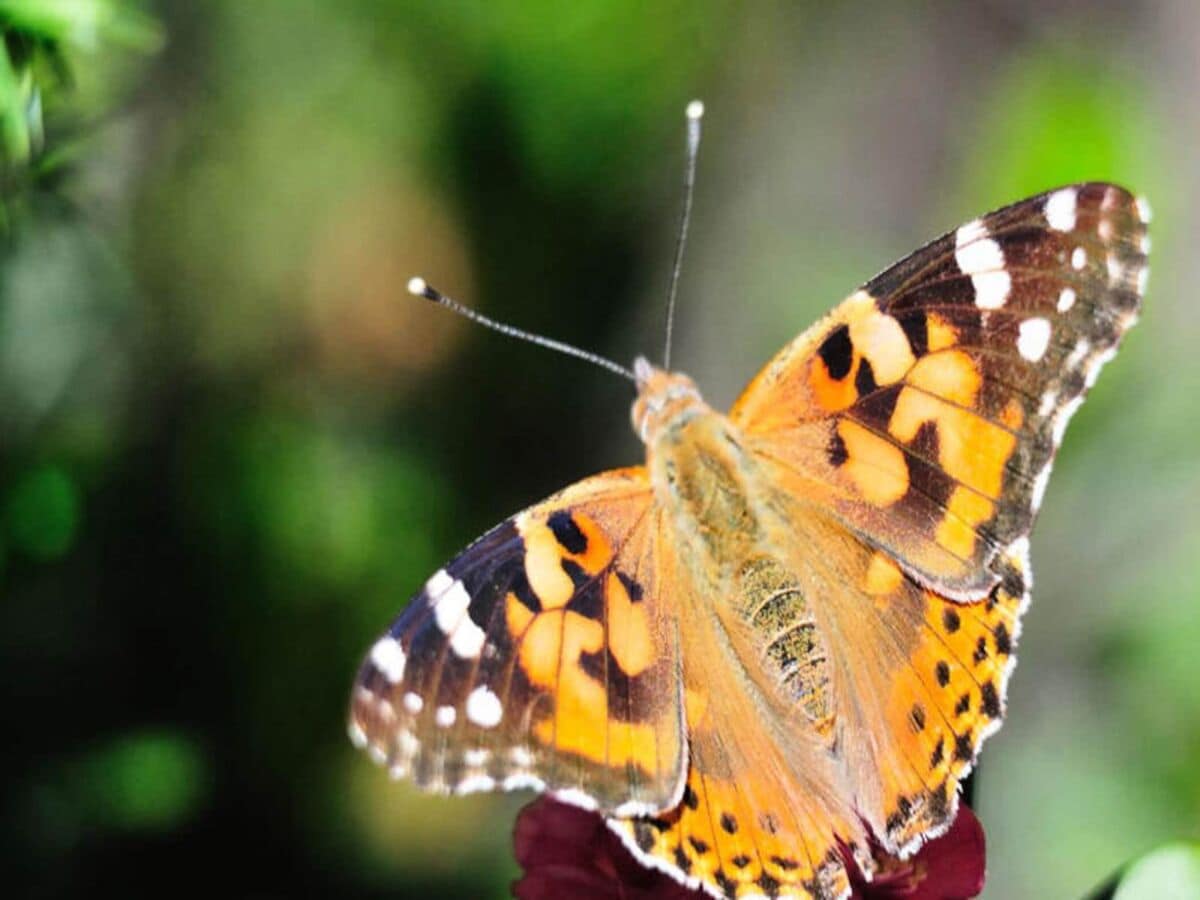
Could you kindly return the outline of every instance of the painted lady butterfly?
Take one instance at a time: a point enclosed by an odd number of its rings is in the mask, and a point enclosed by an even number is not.
[[[958,787],[1002,717],[1021,616],[1029,598],[1028,536],[1068,421],[1138,313],[1146,275],[1148,208],[1118,186],[1086,182],[1041,194],[965,224],[878,275],[779,353],[749,385],[727,416],[707,407],[690,377],[637,360],[633,426],[646,446],[646,464],[589,477],[491,530],[435,574],[366,656],[351,699],[350,736],[393,775],[445,794],[530,787],[602,813],[638,858],[718,897],[834,898],[849,893],[838,842],[851,848],[868,874],[867,827],[887,850],[902,857],[947,828],[956,815]]]

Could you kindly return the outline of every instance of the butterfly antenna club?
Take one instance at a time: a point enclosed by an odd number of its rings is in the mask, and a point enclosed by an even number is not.
[[[459,303],[431,286],[422,277],[412,277],[408,283],[408,292],[437,304],[469,320],[499,333],[578,358],[609,370],[631,381],[636,381],[634,373],[615,362],[592,352],[493,320]]]
[[[699,100],[692,100],[686,108],[687,134],[687,156],[685,174],[684,206],[681,214],[668,293],[663,364],[664,369],[669,369],[673,327],[675,303],[692,208],[697,158],[701,135],[701,120],[704,114],[704,104]]]

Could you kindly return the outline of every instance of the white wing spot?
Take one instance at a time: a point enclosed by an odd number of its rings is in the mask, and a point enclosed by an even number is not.
[[[1056,392],[1051,391],[1043,395],[1038,410],[1039,417],[1046,417],[1051,413],[1057,402],[1058,396]]]
[[[1022,357],[1032,362],[1037,362],[1045,355],[1051,335],[1051,325],[1047,319],[1038,317],[1025,320],[1019,325],[1019,335],[1017,343],[1019,352]]]
[[[1069,355],[1065,361],[1064,366],[1068,370],[1076,367],[1086,356],[1090,351],[1091,347],[1087,339],[1081,339],[1075,348]]]
[[[1072,267],[1077,270],[1081,270],[1087,265],[1087,254],[1083,247],[1076,247],[1072,253],[1071,262]]]
[[[469,749],[464,752],[464,762],[467,766],[476,768],[484,765],[490,757],[490,752],[485,749]]]
[[[405,670],[406,658],[401,645],[392,636],[386,636],[377,641],[370,652],[370,660],[374,667],[379,670],[390,684],[396,684],[403,680]]]
[[[397,736],[397,742],[400,750],[403,757],[407,759],[415,756],[420,748],[420,743],[413,733],[407,730],[401,730]]]
[[[1065,232],[1074,229],[1076,222],[1077,191],[1072,188],[1065,188],[1050,195],[1045,204],[1045,216],[1050,227],[1056,230]]]
[[[959,228],[956,233],[956,245],[961,246],[970,243],[980,238],[985,238],[988,233],[986,228],[981,219],[975,219]]]
[[[1142,222],[1149,223],[1152,219],[1152,210],[1146,196],[1138,196],[1135,202],[1137,212]]]
[[[453,578],[442,569],[426,583],[426,591],[430,602],[433,606],[436,621],[440,630],[449,637],[452,650],[459,658],[468,659],[477,658],[485,640],[484,632],[468,615],[470,597],[461,581]]]
[[[469,720],[480,727],[491,728],[499,724],[504,713],[498,696],[485,686],[479,686],[468,697],[466,705],[466,715]]]
[[[496,782],[491,776],[484,774],[477,774],[466,777],[455,786],[455,792],[459,794],[465,794],[490,791],[494,790],[496,786]]]
[[[975,293],[975,304],[982,309],[995,309],[1004,307],[1011,289],[1011,276],[1004,270],[1005,262],[1002,249],[997,242],[987,237],[987,229],[979,219],[958,228],[956,235],[955,259],[961,271],[970,276]]]
[[[361,749],[366,748],[368,741],[367,736],[361,726],[356,722],[350,722],[348,726],[348,734],[352,743],[356,748]]]
[[[1138,272],[1137,281],[1137,290],[1139,295],[1143,295],[1145,294],[1148,282],[1149,271],[1148,267],[1143,266]]]
[[[452,706],[439,706],[435,713],[435,721],[437,725],[443,728],[448,728],[454,725],[456,718],[456,709]]]
[[[1070,287],[1066,287],[1060,293],[1057,304],[1057,312],[1064,313],[1070,310],[1076,302],[1077,296],[1075,290]]]
[[[485,643],[485,632],[466,614],[462,618],[450,639],[451,648],[458,657],[465,659],[474,659],[478,657]]]
[[[1110,282],[1114,284],[1122,280],[1125,271],[1125,267],[1117,255],[1113,253],[1109,253],[1106,258],[1106,266]]]
[[[423,708],[423,698],[419,695],[413,692],[409,692],[405,694],[403,702],[406,709],[413,715],[419,714]]]

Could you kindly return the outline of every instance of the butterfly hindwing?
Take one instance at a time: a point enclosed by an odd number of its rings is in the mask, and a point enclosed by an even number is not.
[[[368,654],[359,673],[351,705],[351,735],[397,777],[410,777],[422,788],[450,792],[531,787],[553,791],[562,799],[612,812],[652,812],[673,806],[682,790],[686,755],[675,625],[660,589],[657,523],[644,470],[634,468],[589,478],[493,529],[433,576]]]
[[[973,767],[983,741],[1001,725],[1021,616],[1029,598],[1028,540],[1019,540],[995,559],[1002,578],[981,603],[963,604],[937,594],[904,572],[894,560],[830,520],[803,536],[807,543],[823,548],[809,562],[809,598],[822,634],[835,636],[836,650],[829,655],[837,750],[843,785],[852,794],[854,806],[887,852],[903,856],[950,826],[956,813],[959,784]]]
[[[999,210],[943,236],[871,280],[828,316],[779,353],[750,385],[730,413],[759,452],[793,473],[813,501],[829,506],[848,527],[897,559],[926,585],[959,600],[984,597],[999,578],[993,560],[1032,526],[1065,425],[1138,312],[1146,274],[1146,212],[1145,205],[1117,186],[1087,183],[1058,189]]]

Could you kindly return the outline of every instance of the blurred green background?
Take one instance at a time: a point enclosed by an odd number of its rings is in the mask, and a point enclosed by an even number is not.
[[[508,833],[522,797],[431,800],[391,782],[344,739],[346,695],[360,655],[433,569],[487,526],[576,478],[641,456],[628,424],[629,385],[594,368],[475,329],[404,294],[414,273],[488,314],[627,361],[657,352],[682,174],[683,105],[697,95],[708,105],[691,242],[682,280],[674,360],[724,406],[770,354],[861,281],[929,238],[995,206],[1065,181],[1112,178],[1150,196],[1155,211],[1152,274],[1144,317],[1070,428],[1032,546],[1038,585],[1026,623],[1006,728],[985,749],[975,799],[990,842],[988,899],[1081,896],[1126,860],[1165,840],[1200,836],[1200,325],[1193,287],[1200,282],[1200,5],[1189,0],[1078,2],[645,3],[578,0],[572,3],[0,0],[8,57],[0,67],[3,224],[0,271],[0,689],[4,696],[0,844],[6,893],[30,897],[213,891],[225,896],[504,896],[515,873]]]

